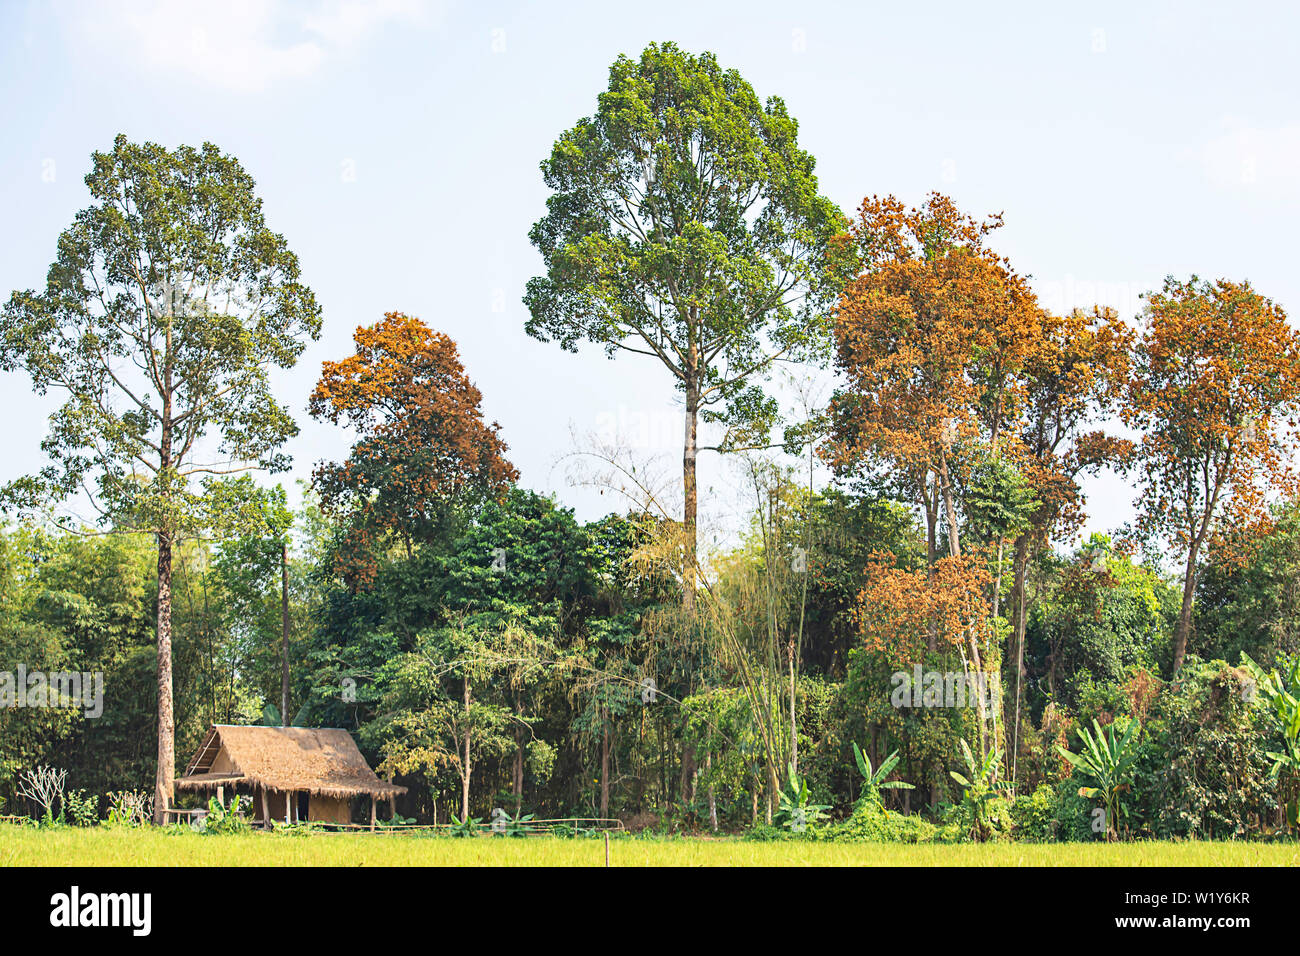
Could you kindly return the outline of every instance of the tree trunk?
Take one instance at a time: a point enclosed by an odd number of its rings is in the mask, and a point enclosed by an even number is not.
[[[607,709],[602,708],[601,774],[600,817],[608,818],[609,796],[610,789],[609,784],[610,728]]]
[[[1181,608],[1174,637],[1172,670],[1175,674],[1180,670],[1185,658],[1190,628],[1195,593],[1195,566],[1198,546],[1194,543],[1189,549],[1185,573]]]
[[[164,520],[157,534],[158,548],[157,581],[157,614],[158,700],[157,729],[158,737],[154,816],[156,824],[165,822],[166,810],[170,807],[174,788],[174,731],[171,616],[172,608],[172,566],[173,528]],[[158,481],[165,499],[169,496],[173,473],[173,445],[172,386],[173,360],[171,316],[169,312],[166,326],[161,394],[162,408],[160,425]]]
[[[1003,534],[999,534],[998,539],[996,557],[996,571],[993,584],[992,607],[992,614],[994,618],[999,617],[1000,605],[1000,593],[1003,570],[1004,544],[1005,540]]]
[[[1014,623],[1013,637],[1014,649],[1012,656],[1015,663],[1015,692],[1014,721],[1007,752],[1011,755],[1013,788],[1017,780],[1020,718],[1023,697],[1024,647],[1026,628],[1026,580],[1029,548],[1028,535],[1021,535],[1016,542],[1013,588],[1011,598],[1013,607]]]
[[[684,808],[694,801],[694,789],[693,785],[695,765],[695,752],[693,747],[683,741],[679,792],[681,802]]]
[[[524,770],[524,761],[525,747],[523,737],[523,727],[516,727],[514,732],[516,747],[513,764],[512,782],[515,801],[515,815],[517,816],[521,813]]]
[[[798,768],[798,746],[796,716],[796,698],[797,690],[795,660],[795,648],[793,639],[791,639],[788,646],[789,662],[790,700],[789,716],[791,721],[790,736],[790,745],[791,763],[797,774]]]
[[[684,530],[683,603],[688,621],[693,620],[696,602],[697,520],[698,495],[696,466],[699,395],[698,382],[692,377],[688,382],[686,394],[684,450],[683,454]]]
[[[463,681],[463,698],[466,717],[466,725],[463,751],[462,798],[462,822],[468,821],[469,815],[471,768],[471,740],[472,732],[468,723],[471,699],[471,687],[470,676],[466,674]]]
[[[779,803],[780,782],[779,782],[776,768],[769,762],[768,771],[768,792],[766,798],[766,824],[771,825],[773,817],[773,803]]]
[[[172,540],[170,532],[164,531],[158,534],[157,589],[157,683],[158,697],[157,720],[157,758],[154,809],[154,822],[161,825],[166,810],[170,807],[174,783],[174,732],[171,623],[172,587]]]
[[[952,557],[960,557],[960,544],[956,510],[952,490],[952,486],[946,456],[941,453],[940,460],[942,481],[941,489],[948,526],[949,552]]]
[[[697,554],[698,494],[696,465],[699,400],[699,384],[696,370],[698,360],[696,348],[691,346],[687,375],[683,464],[684,518],[683,608],[688,626],[693,629],[695,624],[697,580]],[[685,802],[687,764],[694,759],[690,746],[683,745],[681,796]]]
[[[976,694],[980,741],[980,753],[985,756],[988,752],[987,737],[985,723],[987,716],[983,690],[977,682],[975,692]],[[978,678],[984,678],[983,666],[974,629],[967,631],[968,645],[971,654],[970,667],[974,675]]]
[[[716,832],[718,829],[718,819],[715,789],[712,779],[711,768],[712,770],[712,753],[710,748],[706,755],[706,768],[710,774],[710,781],[708,787],[708,801],[711,831]]]
[[[932,501],[927,491],[923,496],[923,500],[927,526],[927,585],[932,587],[935,571],[935,565],[937,557],[937,503]],[[937,641],[938,621],[932,614],[927,622],[927,648],[932,653],[937,651]]]
[[[282,625],[282,726],[289,727],[289,694],[290,680],[289,657],[289,600],[287,554],[287,543],[281,544],[282,581],[281,609]]]

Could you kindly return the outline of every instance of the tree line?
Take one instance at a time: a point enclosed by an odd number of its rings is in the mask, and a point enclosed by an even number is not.
[[[59,757],[78,786],[104,791],[153,779],[156,812],[173,801],[174,768],[212,722],[267,721],[351,729],[380,772],[409,786],[401,812],[422,820],[466,822],[506,805],[515,815],[620,817],[643,825],[815,832],[829,809],[839,833],[881,839],[1247,835],[1296,824],[1295,684],[1296,444],[1300,343],[1282,308],[1243,281],[1168,278],[1132,317],[1101,307],[1053,315],[994,242],[1002,217],[974,218],[937,192],[915,206],[870,195],[850,218],[824,196],[783,101],[760,98],[737,72],[666,43],[615,61],[594,113],[561,135],[540,169],[552,195],[530,234],[546,268],[526,287],[527,333],[571,351],[592,342],[614,359],[663,364],[685,409],[680,494],[651,487],[624,448],[586,449],[620,508],[593,522],[524,486],[450,336],[398,310],[356,327],[353,354],[324,363],[306,410],[357,435],[343,462],[318,462],[298,508],[251,474],[284,472],[295,416],[271,394],[270,371],[293,365],[323,320],[286,240],[266,227],[251,176],[216,147],[168,149],[118,138],[85,178],[93,201],[61,236],[44,291],[15,291],[0,321],[0,365],[63,397],[42,446],[49,465],[4,487],[2,661],[105,672],[105,715],[94,722],[57,709],[0,709],[0,794],[15,802],[20,770]],[[723,455],[749,502],[744,533],[723,549],[700,548],[697,456]],[[1133,486],[1135,520],[1071,547],[1086,516],[1082,479],[1108,470]],[[829,401],[794,411],[775,382],[825,364],[838,373]],[[993,689],[954,706],[918,687],[901,707],[892,691],[913,675]],[[57,516],[69,500],[96,510],[94,523]]]

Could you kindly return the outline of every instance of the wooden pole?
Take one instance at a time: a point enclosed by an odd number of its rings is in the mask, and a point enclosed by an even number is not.
[[[607,830],[604,834],[605,867],[609,867],[609,836]]]
[[[264,825],[268,830],[271,825],[271,820],[269,810],[269,804],[266,787],[262,787],[261,792],[261,799]]]
[[[371,801],[370,824],[370,830],[373,832],[376,828],[376,807],[377,801],[375,795],[371,794]]]

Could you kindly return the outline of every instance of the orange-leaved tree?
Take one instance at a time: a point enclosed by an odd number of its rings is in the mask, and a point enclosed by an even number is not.
[[[355,329],[356,353],[338,362],[324,362],[308,408],[314,417],[353,427],[360,435],[344,463],[319,463],[313,475],[325,511],[348,519],[350,529],[339,555],[342,572],[355,587],[370,579],[375,569],[374,552],[390,541],[400,541],[409,556],[414,545],[434,533],[453,505],[499,495],[519,476],[504,454],[508,447],[498,436],[499,425],[485,423],[480,406],[482,395],[466,375],[453,339],[400,312],[389,312],[376,324]]]
[[[861,259],[862,273],[846,287],[836,311],[837,364],[848,381],[831,402],[832,436],[821,451],[839,474],[874,478],[917,506],[927,521],[927,587],[936,587],[940,528],[946,532],[947,558],[963,558],[959,482],[977,461],[996,455],[1007,422],[1014,419],[1023,400],[1022,369],[1039,345],[1039,311],[1029,288],[1004,259],[985,247],[985,236],[1001,224],[998,216],[981,223],[961,213],[948,198],[935,193],[919,208],[907,209],[894,197],[865,199],[849,235]],[[983,671],[980,627],[961,628],[972,668]],[[937,647],[941,624],[936,613],[925,624],[929,650]]]
[[[1078,529],[1084,518],[1080,475],[1131,460],[1134,443],[1091,426],[1115,408],[1127,379],[1129,354],[1133,346],[1133,333],[1110,308],[1074,311],[1062,317],[1043,313],[1040,345],[1025,366],[1024,399],[1016,424],[1017,465],[1033,490],[1036,504],[1025,529],[1015,538],[1010,602],[1012,630],[1008,657],[1013,667],[1014,716],[1008,723],[1013,782],[1016,777],[1026,621],[1026,580],[1032,554]]]
[[[970,634],[982,639],[990,635],[991,621],[984,591],[990,580],[989,570],[978,554],[939,558],[932,571],[897,566],[893,554],[878,552],[872,556],[865,570],[865,584],[857,596],[852,616],[867,648],[884,653],[895,666],[908,666],[922,659],[927,648],[920,638],[932,623],[941,648],[964,651]]]
[[[1187,282],[1168,277],[1161,291],[1148,294],[1123,413],[1126,423],[1144,432],[1137,453],[1139,486],[1138,529],[1146,535],[1166,542],[1183,561],[1183,595],[1173,646],[1173,670],[1178,671],[1186,655],[1196,583],[1198,558],[1207,540],[1236,541],[1238,558],[1247,535],[1218,535],[1221,526],[1262,531],[1269,525],[1269,498],[1292,496],[1300,488],[1292,461],[1296,445],[1296,416],[1300,401],[1300,338],[1289,324],[1282,308],[1255,291],[1247,282],[1204,281],[1193,275]]]
[[[836,309],[837,364],[849,382],[832,401],[832,438],[822,453],[842,474],[874,466],[888,469],[887,480],[924,511],[931,542],[930,564],[937,558],[936,529],[944,516],[950,555],[960,555],[960,519],[956,506],[955,469],[983,438],[995,439],[1018,401],[1017,375],[1037,337],[1032,295],[1003,259],[984,247],[983,237],[1001,223],[997,216],[982,224],[961,214],[948,198],[933,193],[923,207],[907,210],[895,198],[865,200],[850,234],[862,257],[863,273],[848,285]]]

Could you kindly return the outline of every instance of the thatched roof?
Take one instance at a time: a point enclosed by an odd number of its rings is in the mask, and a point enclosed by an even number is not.
[[[288,727],[213,725],[183,775],[176,782],[177,788],[192,790],[214,789],[221,784],[246,783],[281,792],[303,792],[330,797],[348,797],[364,794],[386,797],[404,793],[406,788],[381,781],[367,764],[349,733],[341,729],[315,729]],[[221,772],[211,772],[214,762],[223,751],[232,767]]]

